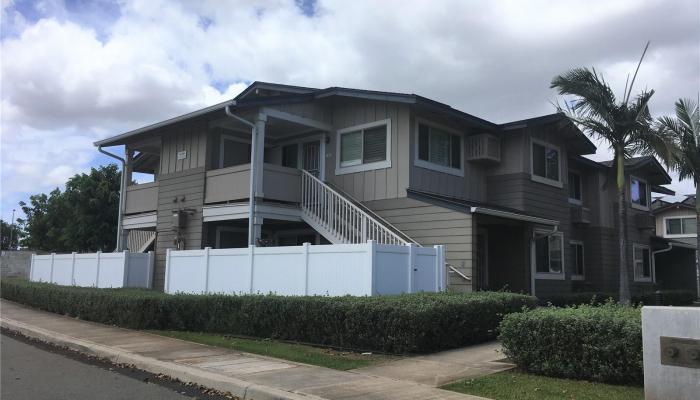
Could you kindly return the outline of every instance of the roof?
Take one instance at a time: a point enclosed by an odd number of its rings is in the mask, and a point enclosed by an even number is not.
[[[407,189],[408,197],[423,201],[432,204],[452,209],[456,211],[471,213],[484,214],[498,217],[546,225],[555,226],[559,226],[559,221],[540,217],[515,209],[487,203],[461,199],[445,195],[412,189]]]
[[[491,131],[501,131],[530,126],[538,126],[558,122],[565,122],[581,141],[584,151],[595,152],[595,146],[564,114],[558,113],[502,124],[497,124],[456,109],[446,104],[415,94],[358,89],[339,87],[330,87],[323,89],[255,81],[233,99],[149,125],[94,142],[94,146],[110,146],[124,144],[126,140],[144,133],[189,119],[198,117],[211,113],[221,112],[228,106],[234,109],[244,109],[264,105],[307,101],[335,96],[395,102],[415,105],[460,119],[479,128]]]
[[[658,200],[657,206],[655,208],[653,205],[657,200],[652,204],[652,214],[658,214],[664,212],[670,209],[681,209],[681,208],[695,211],[695,195],[686,196],[686,198],[677,202],[669,202],[661,200]]]
[[[667,246],[669,245],[673,248],[682,248],[692,250],[696,250],[696,245],[674,239],[657,236],[651,236],[652,242],[662,243]]]
[[[629,173],[646,169],[646,173],[645,178],[648,178],[653,185],[661,185],[670,184],[672,181],[666,170],[658,161],[654,156],[641,156],[639,157],[633,157],[625,159],[625,168]],[[614,166],[614,160],[601,161],[600,164],[610,168]],[[665,190],[657,193],[676,194],[673,192],[668,189],[661,188],[659,189]]]

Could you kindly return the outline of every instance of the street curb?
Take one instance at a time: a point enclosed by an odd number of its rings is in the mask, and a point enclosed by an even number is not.
[[[244,400],[322,400],[323,398],[313,395],[286,391],[203,370],[174,363],[141,356],[125,351],[112,348],[40,328],[4,317],[0,321],[0,326],[11,331],[17,332],[25,336],[62,346],[84,353],[107,359],[115,363],[131,364],[137,368],[151,373],[166,375],[184,382],[194,382],[202,386],[230,393]]]

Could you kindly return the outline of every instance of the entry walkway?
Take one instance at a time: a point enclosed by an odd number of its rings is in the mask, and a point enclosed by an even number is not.
[[[434,377],[424,382],[418,377],[417,367],[411,370],[402,367],[403,363],[414,358],[386,365],[384,369],[376,367],[351,371],[339,371],[188,342],[176,339],[79,320],[33,309],[14,303],[2,300],[0,318],[2,327],[39,339],[108,359],[117,363],[131,364],[138,368],[154,373],[161,373],[186,382],[195,382],[201,385],[229,392],[244,399],[344,399],[417,399],[473,400],[481,398],[437,389]],[[440,357],[460,359],[459,351],[416,358],[415,366],[427,366]],[[406,371],[405,377],[400,374],[402,370]]]

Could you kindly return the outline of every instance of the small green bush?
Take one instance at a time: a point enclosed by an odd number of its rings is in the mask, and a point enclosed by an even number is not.
[[[561,378],[580,379],[621,384],[641,384],[643,379],[641,317],[640,308],[622,306],[610,303],[600,306],[586,305],[566,308],[546,307],[505,316],[500,326],[500,334],[505,354],[512,359],[521,368],[529,372]]]
[[[178,330],[239,335],[299,341],[317,344],[396,353],[425,352],[458,347],[495,339],[498,325],[505,314],[521,311],[525,307],[536,307],[536,299],[525,295],[499,292],[480,292],[464,294],[444,293],[428,293],[392,296],[366,297],[345,297],[249,295],[236,296],[220,295],[169,295],[155,291],[131,289],[102,289],[69,287],[13,280],[2,280],[0,289],[3,298],[34,307],[87,320],[135,329]]]
[[[594,292],[576,292],[572,293],[567,293],[540,297],[540,305],[551,305],[559,307],[578,305],[600,305],[605,303],[610,299],[617,301],[618,295],[614,293]],[[667,306],[679,306],[690,305],[695,301],[696,297],[695,292],[684,290],[662,290],[662,305]],[[656,296],[654,292],[649,292],[632,296],[632,304],[656,305]]]

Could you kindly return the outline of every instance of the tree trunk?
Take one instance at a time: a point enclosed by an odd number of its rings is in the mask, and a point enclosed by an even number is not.
[[[631,301],[628,273],[627,250],[627,222],[626,185],[624,162],[624,153],[618,149],[616,156],[617,162],[617,179],[618,201],[618,219],[619,253],[619,304],[629,305]]]
[[[700,300],[700,177],[696,177],[695,180],[696,193],[695,194],[696,216],[696,276],[697,296]]]

